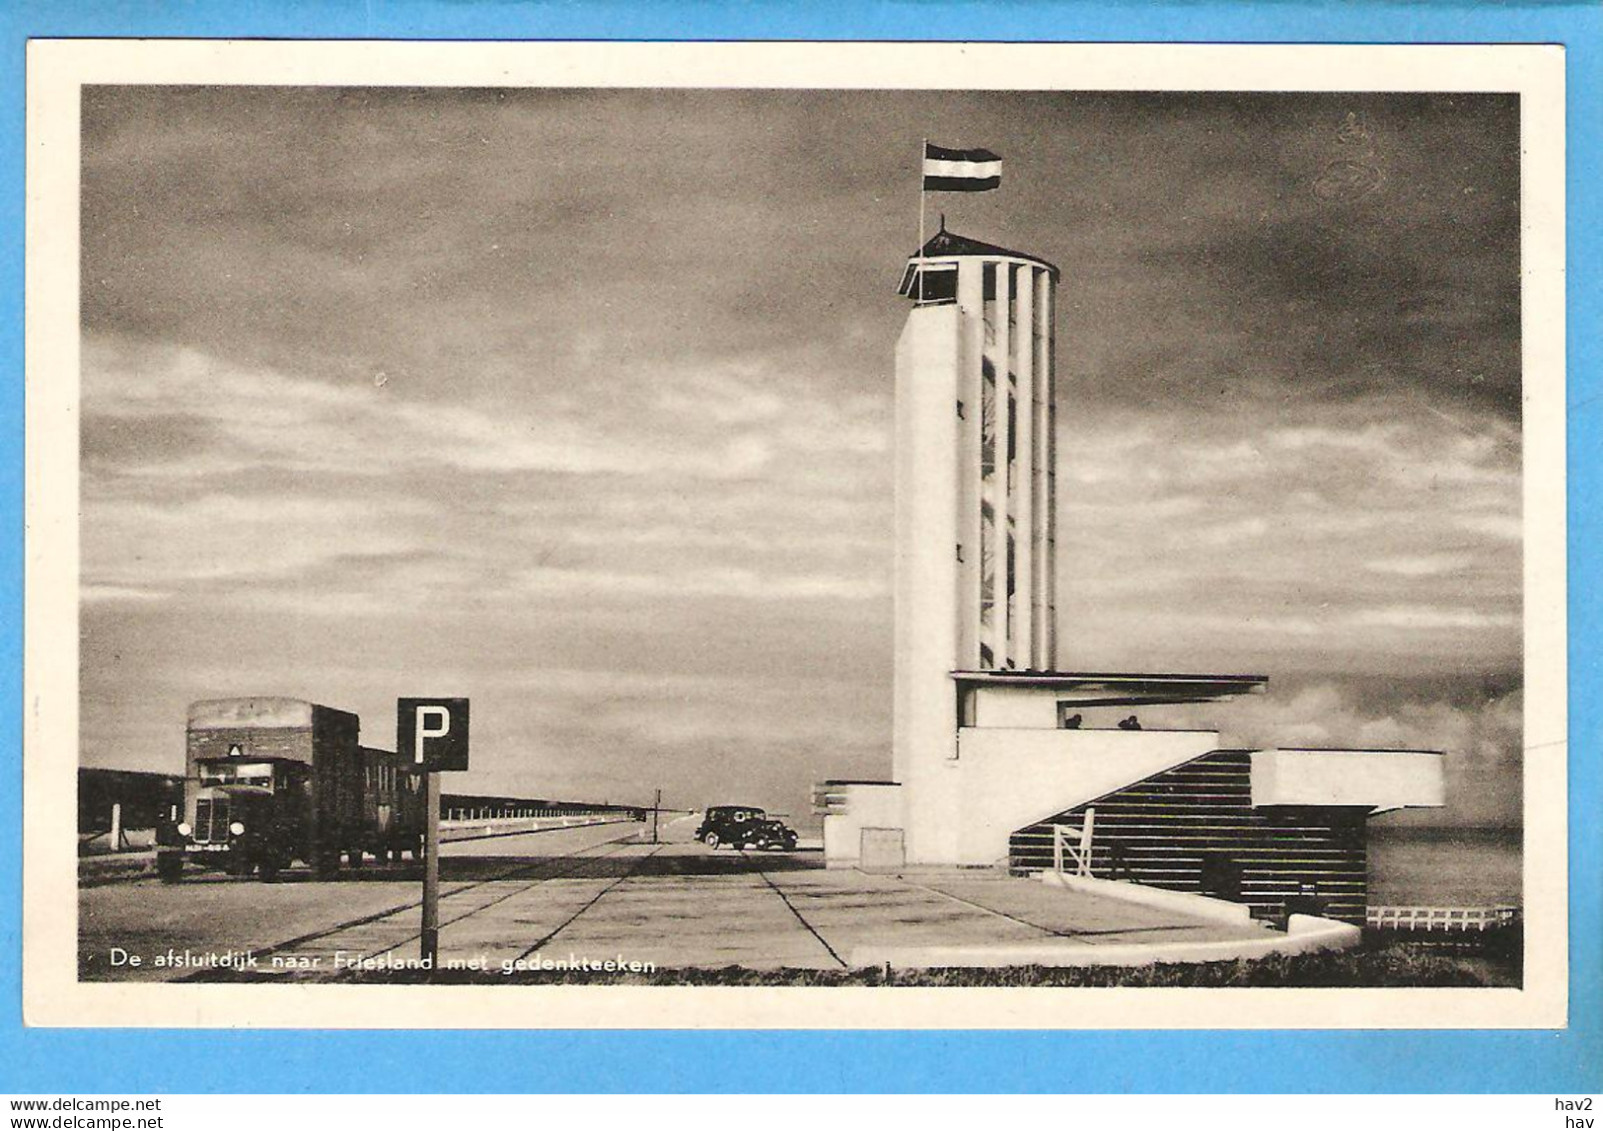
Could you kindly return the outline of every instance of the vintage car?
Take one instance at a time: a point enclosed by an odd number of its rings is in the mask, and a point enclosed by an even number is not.
[[[794,850],[797,842],[797,834],[778,820],[769,818],[760,807],[723,805],[708,808],[700,825],[696,831],[696,838],[712,848],[726,845],[739,849],[749,847],[764,849]]]
[[[763,850],[792,851],[797,847],[798,834],[778,819],[762,817],[752,819],[735,826],[731,831],[728,842],[737,849],[750,847]]]

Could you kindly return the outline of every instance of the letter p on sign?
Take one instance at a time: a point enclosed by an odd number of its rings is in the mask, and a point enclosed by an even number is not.
[[[407,757],[415,769],[451,771],[468,769],[469,702],[466,698],[400,698],[398,702],[397,733],[397,751]]]

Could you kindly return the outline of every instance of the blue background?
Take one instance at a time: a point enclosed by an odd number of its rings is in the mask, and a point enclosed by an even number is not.
[[[1603,1008],[1598,705],[1584,693],[1598,676],[1597,515],[1603,388],[1598,372],[1603,249],[1594,220],[1602,214],[1603,6],[1540,4],[1502,10],[1489,5],[1333,3],[837,3],[793,7],[700,3],[432,3],[421,0],[270,0],[135,2],[4,3],[0,135],[7,161],[0,183],[0,218],[9,237],[0,251],[0,355],[6,376],[0,387],[0,510],[10,537],[0,540],[0,572],[11,598],[0,604],[0,728],[7,756],[0,905],[13,910],[3,921],[0,1092],[383,1091],[751,1091],[1603,1092]],[[1570,669],[1571,1027],[1564,1031],[1253,1033],[391,1033],[26,1030],[21,1027],[20,955],[23,380],[24,55],[27,38],[92,36],[491,39],[558,38],[697,39],[921,39],[1252,42],[1547,42],[1567,45]]]

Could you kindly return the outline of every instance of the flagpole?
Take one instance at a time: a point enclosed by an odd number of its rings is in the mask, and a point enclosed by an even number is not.
[[[927,153],[927,136],[921,142],[918,171],[920,190],[918,249],[916,253],[918,286],[917,301],[921,304],[926,298],[923,252],[925,241],[925,216],[926,196],[923,166]]]

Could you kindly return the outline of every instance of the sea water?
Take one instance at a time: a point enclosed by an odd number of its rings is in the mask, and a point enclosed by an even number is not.
[[[1520,828],[1457,827],[1453,828],[1381,828],[1372,825],[1368,833],[1369,905],[1466,906],[1521,905],[1522,897]]]

